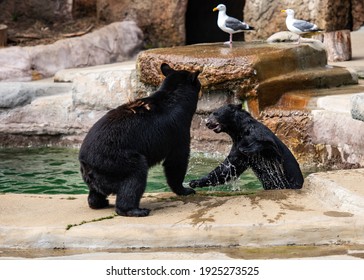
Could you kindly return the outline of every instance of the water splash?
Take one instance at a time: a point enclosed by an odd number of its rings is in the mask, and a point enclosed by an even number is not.
[[[265,189],[283,189],[290,185],[284,173],[283,167],[278,161],[273,159],[269,160],[264,159],[261,155],[257,154],[251,158],[251,165],[254,167],[256,176],[260,179]]]

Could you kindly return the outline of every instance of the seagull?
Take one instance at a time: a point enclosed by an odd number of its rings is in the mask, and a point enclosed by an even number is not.
[[[230,34],[230,40],[228,43],[232,44],[232,36],[233,34],[249,30],[254,30],[254,27],[248,25],[248,24],[237,19],[229,16],[226,13],[226,6],[222,4],[220,4],[212,10],[215,11],[219,11],[218,16],[217,24],[220,29],[225,32]]]
[[[294,33],[299,35],[303,34],[319,32],[324,30],[318,28],[318,26],[314,24],[304,20],[295,19],[294,16],[294,10],[290,9],[285,9],[287,10],[281,10],[281,12],[285,12],[287,14],[286,21],[286,25],[288,30]],[[298,42],[300,42],[301,37],[300,37]]]

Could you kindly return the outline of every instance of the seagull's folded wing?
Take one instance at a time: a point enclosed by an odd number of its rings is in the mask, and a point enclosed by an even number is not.
[[[302,31],[302,32],[306,32],[313,31],[317,30],[317,26],[316,25],[306,21],[302,20],[295,20],[292,25],[296,28]]]
[[[242,30],[249,29],[249,25],[234,18],[230,17],[228,17],[225,22],[225,26],[234,30]]]

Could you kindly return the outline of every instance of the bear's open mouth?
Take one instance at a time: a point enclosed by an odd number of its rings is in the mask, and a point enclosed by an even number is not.
[[[217,133],[221,132],[222,128],[220,124],[221,123],[215,122],[207,122],[206,125],[208,128],[212,130],[216,133]]]

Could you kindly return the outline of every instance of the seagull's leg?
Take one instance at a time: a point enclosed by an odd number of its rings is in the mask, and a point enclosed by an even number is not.
[[[299,37],[296,43],[296,44],[300,44],[301,42],[301,36],[299,34]]]
[[[230,35],[230,42],[229,40],[230,44],[232,44],[232,36],[233,36],[231,32]]]

